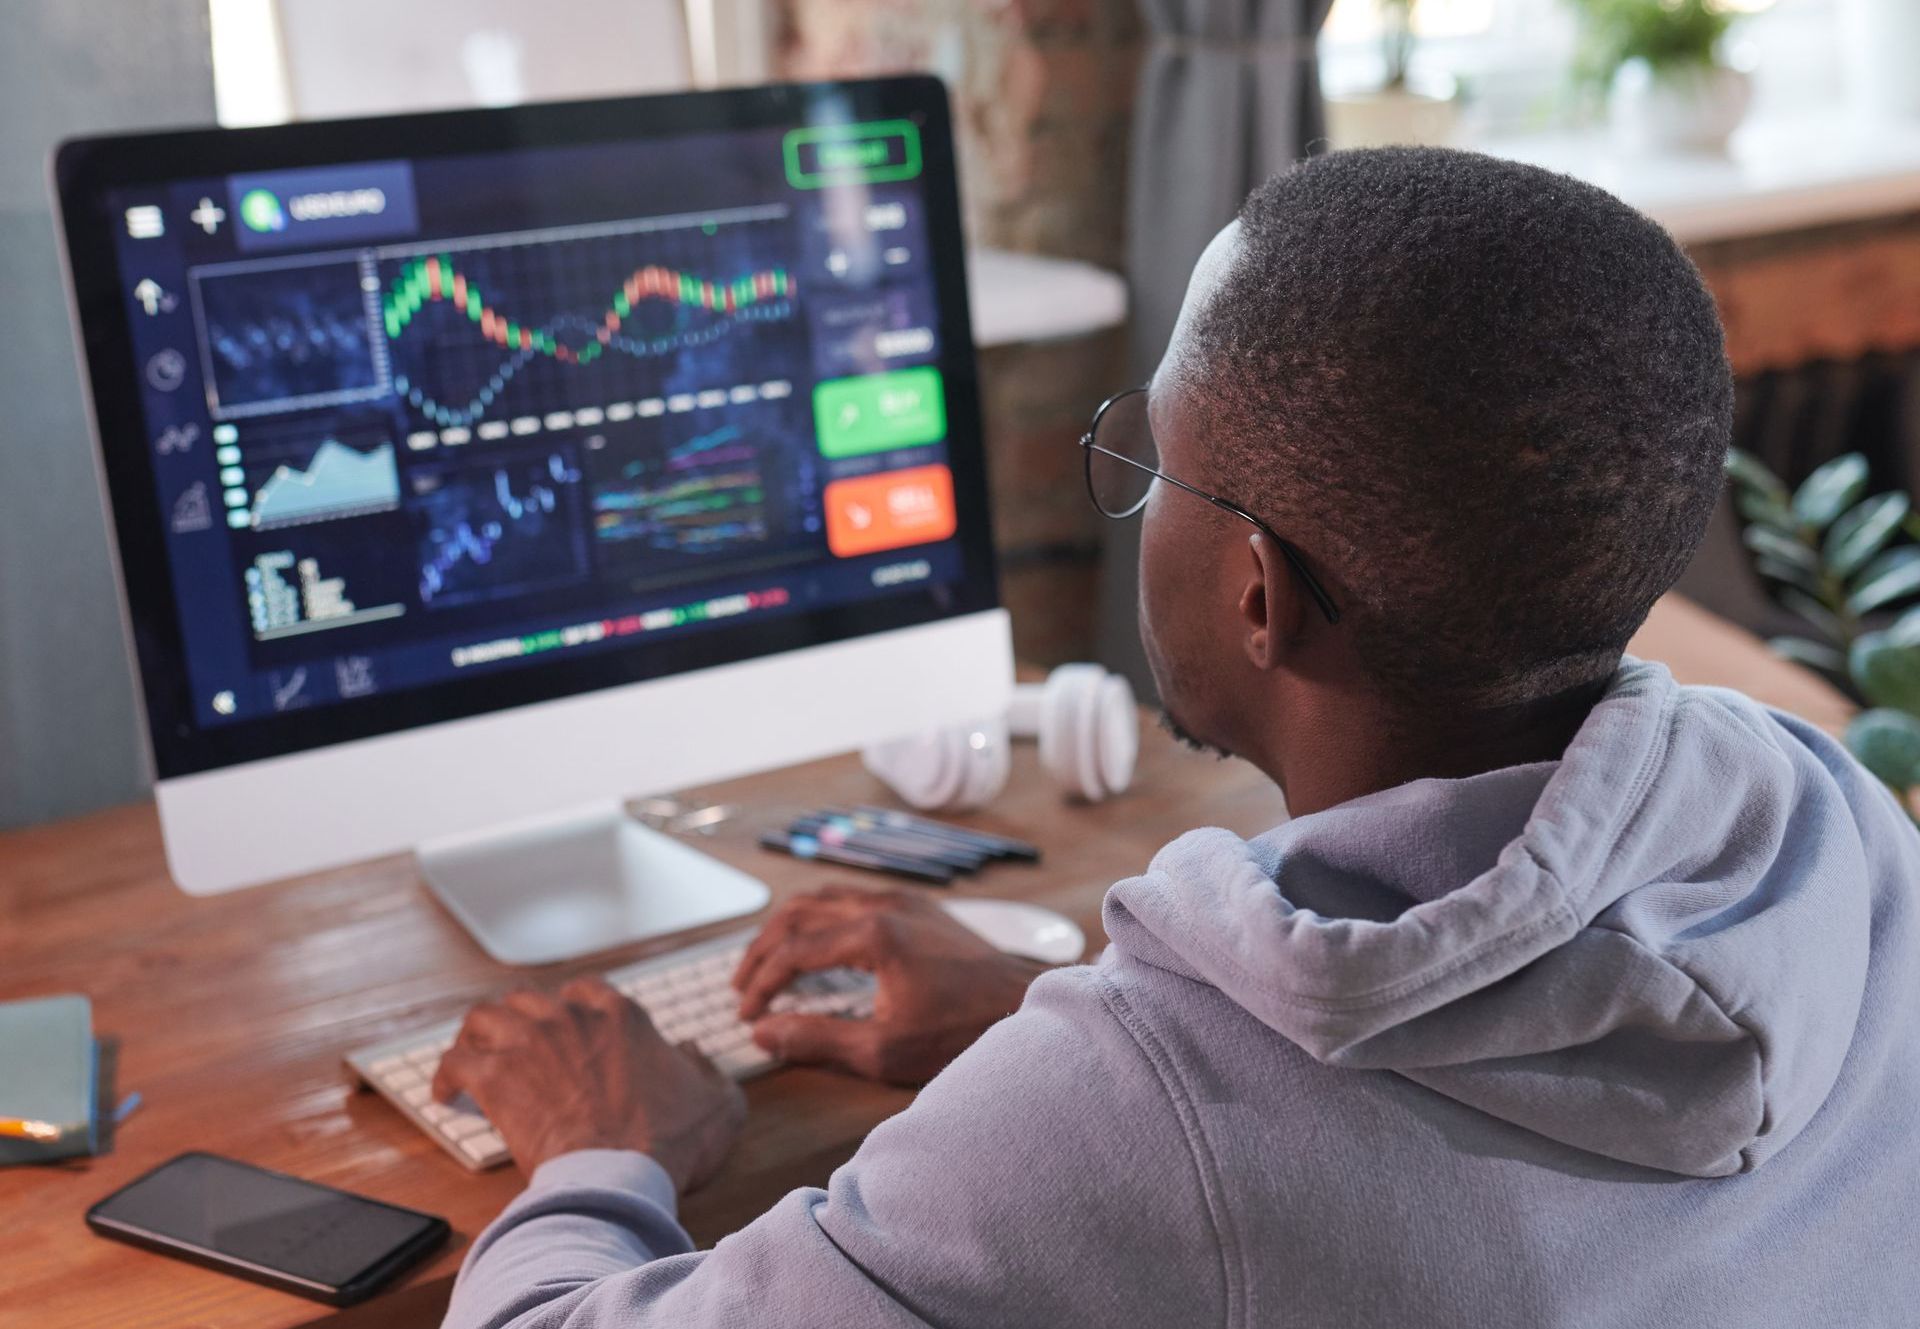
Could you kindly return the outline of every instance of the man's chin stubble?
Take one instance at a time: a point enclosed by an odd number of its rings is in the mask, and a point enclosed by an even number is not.
[[[1183,746],[1191,750],[1223,759],[1231,758],[1233,754],[1220,746],[1202,740],[1183,727],[1168,710],[1162,708],[1159,713],[1160,726]]]

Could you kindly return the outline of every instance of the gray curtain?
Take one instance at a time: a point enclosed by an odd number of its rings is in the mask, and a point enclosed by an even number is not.
[[[206,0],[6,0],[4,32],[0,32],[0,285],[12,334],[0,356],[0,827],[22,824],[133,798],[145,783],[129,677],[49,204],[46,160],[56,140],[80,132],[212,121],[214,112]]]
[[[1128,271],[1132,302],[1130,369],[1134,381],[1145,381],[1156,365],[1173,326],[1192,266],[1214,234],[1232,218],[1251,187],[1301,157],[1325,129],[1313,42],[1332,0],[1138,0],[1148,32],[1132,128],[1128,210]],[[1143,693],[1151,689],[1137,634],[1137,523],[1116,523],[1109,526],[1102,576],[1097,646],[1103,663],[1130,676]]]

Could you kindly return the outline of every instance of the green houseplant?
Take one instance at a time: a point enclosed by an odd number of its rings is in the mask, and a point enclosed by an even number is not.
[[[1920,604],[1920,516],[1900,491],[1867,496],[1868,464],[1858,453],[1828,461],[1792,491],[1757,458],[1735,449],[1726,462],[1735,504],[1744,524],[1742,538],[1757,571],[1783,605],[1806,624],[1806,635],[1778,637],[1768,643],[1777,653],[1827,674],[1867,707],[1850,724],[1844,737],[1850,751],[1897,792],[1911,813],[1920,783]]]
[[[1608,94],[1608,113],[1616,138],[1628,147],[1644,151],[1683,149],[1721,149],[1745,113],[1751,98],[1750,79],[1720,61],[1720,45],[1736,15],[1714,0],[1572,0],[1580,18],[1581,44],[1575,70],[1577,82]]]

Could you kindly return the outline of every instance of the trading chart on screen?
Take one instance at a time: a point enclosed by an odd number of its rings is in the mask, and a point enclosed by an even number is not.
[[[229,605],[235,643],[200,649],[201,716],[209,721],[343,699],[631,637],[876,594],[942,576],[955,530],[937,309],[912,125],[852,126],[837,158],[835,130],[743,131],[680,141],[330,167],[175,184],[161,202],[129,197],[125,276],[138,336],[157,346],[143,366],[164,510],[178,592],[198,634]]]

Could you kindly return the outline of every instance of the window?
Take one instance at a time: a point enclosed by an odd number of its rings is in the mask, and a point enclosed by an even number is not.
[[[1410,64],[1410,86],[1440,95],[1456,86],[1463,101],[1462,133],[1467,141],[1576,126],[1593,115],[1571,83],[1579,32],[1572,0],[1416,0],[1412,17],[1417,41]],[[1729,34],[1725,55],[1736,67],[1752,70],[1756,84],[1753,118],[1792,114],[1836,102],[1841,95],[1836,0],[1726,0],[1727,6],[1745,14]],[[1361,93],[1381,85],[1385,68],[1379,0],[1337,0],[1320,37],[1323,86],[1332,95]]]

